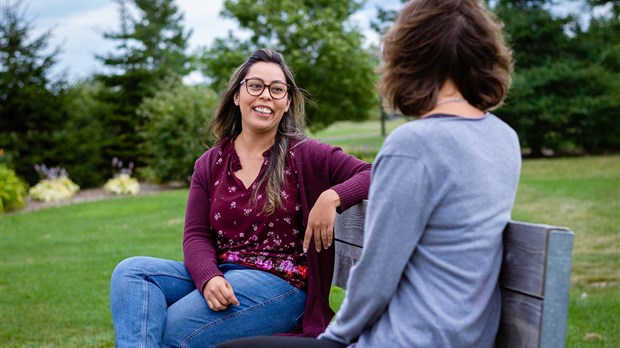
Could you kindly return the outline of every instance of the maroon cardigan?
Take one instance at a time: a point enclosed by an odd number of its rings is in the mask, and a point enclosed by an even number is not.
[[[292,146],[289,152],[288,159],[294,164],[300,188],[300,193],[303,215],[304,230],[311,209],[321,193],[330,188],[338,193],[341,202],[339,213],[367,198],[370,182],[370,171],[371,165],[345,153],[339,148],[312,139],[308,139]],[[209,169],[214,166],[218,157],[218,151],[233,144],[228,139],[207,151],[196,161],[189,192],[185,221],[183,244],[184,264],[194,281],[198,289],[203,289],[204,285],[214,276],[224,276],[217,266],[215,236],[209,226],[210,196],[209,190],[213,185]],[[334,246],[317,254],[312,241],[307,254],[308,260],[308,292],[301,326],[292,335],[311,336],[316,337],[325,330],[334,314],[329,305],[329,296],[334,266]]]

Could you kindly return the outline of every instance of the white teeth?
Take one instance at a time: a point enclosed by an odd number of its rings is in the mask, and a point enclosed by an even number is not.
[[[260,113],[267,114],[271,114],[272,112],[272,110],[268,108],[264,107],[258,107],[254,108],[254,110]]]

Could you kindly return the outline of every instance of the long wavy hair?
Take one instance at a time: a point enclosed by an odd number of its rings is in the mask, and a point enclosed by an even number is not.
[[[511,79],[513,64],[512,52],[506,44],[501,28],[501,24],[493,13],[488,10],[480,0],[413,0],[406,4],[399,14],[394,24],[383,37],[383,65],[380,69],[382,75],[378,84],[379,91],[392,106],[407,115],[418,116],[431,110],[436,104],[439,90],[448,78],[452,79],[463,96],[470,104],[482,110],[492,109],[501,105],[507,94]]]
[[[276,63],[282,70],[286,78],[286,82],[289,86],[287,97],[290,103],[288,111],[284,113],[276,132],[274,144],[268,166],[264,173],[259,179],[251,197],[255,202],[258,189],[266,184],[266,201],[263,209],[265,213],[272,214],[282,203],[281,196],[287,155],[292,139],[298,143],[306,139],[305,132],[306,117],[305,110],[305,93],[296,84],[291,70],[280,53],[270,49],[262,48],[253,53],[248,59],[235,70],[221,96],[213,117],[208,127],[208,131],[219,143],[226,138],[234,138],[242,132],[242,118],[240,110],[234,103],[234,96],[239,91],[241,81],[245,78],[252,65],[258,62]]]

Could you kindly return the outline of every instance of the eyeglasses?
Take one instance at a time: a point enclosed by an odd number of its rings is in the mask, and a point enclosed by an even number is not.
[[[281,99],[285,97],[289,89],[289,85],[284,83],[279,82],[275,82],[269,85],[266,84],[261,80],[257,78],[252,78],[248,79],[245,79],[240,82],[241,85],[245,83],[247,92],[253,96],[260,96],[263,92],[266,86],[268,90],[272,98],[277,100]]]

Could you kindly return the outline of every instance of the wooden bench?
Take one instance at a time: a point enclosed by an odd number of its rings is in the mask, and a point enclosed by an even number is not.
[[[502,309],[499,330],[496,340],[496,347],[507,348],[541,347],[546,348],[565,346],[573,243],[573,233],[568,228],[511,221],[504,231],[504,252],[499,282],[502,296]],[[365,201],[336,216],[335,228],[336,261],[333,284],[345,289],[351,267],[359,260],[362,251],[366,205]]]

